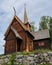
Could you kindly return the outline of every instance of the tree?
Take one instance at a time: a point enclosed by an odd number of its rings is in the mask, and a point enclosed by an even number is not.
[[[43,16],[41,19],[40,23],[39,24],[39,30],[48,29],[49,29],[50,33],[51,41],[52,43],[52,17],[47,16]]]
[[[48,25],[50,17],[48,16],[43,16],[41,19],[40,23],[39,24],[39,30],[46,29],[48,29]]]
[[[35,23],[33,22],[30,23],[31,27],[31,31],[34,32],[36,30]]]
[[[51,43],[52,41],[52,18],[50,16],[49,27],[50,31]]]

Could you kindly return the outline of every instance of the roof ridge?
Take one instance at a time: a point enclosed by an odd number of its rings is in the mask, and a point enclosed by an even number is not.
[[[49,32],[49,29],[43,29],[45,30],[40,30],[33,32],[35,33],[39,32],[48,30]]]

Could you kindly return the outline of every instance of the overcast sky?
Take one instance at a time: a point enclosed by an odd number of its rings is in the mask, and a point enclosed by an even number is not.
[[[37,27],[38,29],[38,25],[40,21],[40,18],[43,16],[52,16],[52,0],[0,0],[0,54],[3,54],[4,53],[4,49],[3,44],[5,43],[3,39],[4,38],[4,34],[8,26],[13,18],[14,14],[13,7],[14,6],[16,10],[16,14],[22,21],[23,23],[23,19],[24,17],[23,18],[24,14],[24,5],[26,2],[26,8],[28,19],[28,21],[32,21],[36,23],[35,24]]]

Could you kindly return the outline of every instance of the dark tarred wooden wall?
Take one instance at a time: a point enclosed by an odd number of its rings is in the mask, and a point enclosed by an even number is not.
[[[16,48],[15,48],[16,46],[15,42],[16,44],[16,38],[13,32],[10,30],[9,33],[6,38],[5,49],[5,54],[13,52],[17,51],[16,50]]]
[[[12,24],[11,25],[19,34],[22,38],[22,40],[18,39],[16,39],[16,37],[12,30],[10,29],[8,34],[6,38],[5,37],[6,42],[5,47],[5,54],[7,54],[11,53],[16,52],[16,41],[17,43],[17,48],[18,46],[17,51],[27,51],[28,48],[28,52],[29,51],[33,50],[33,39],[30,34],[27,33],[24,29],[19,23],[16,19],[14,19]],[[19,48],[19,46],[20,46],[20,47]],[[27,46],[28,46],[28,47],[27,48]]]
[[[50,39],[41,39],[43,40],[38,40],[34,41],[34,43],[33,48],[36,49],[42,49],[40,48],[47,49],[51,49],[51,44]]]

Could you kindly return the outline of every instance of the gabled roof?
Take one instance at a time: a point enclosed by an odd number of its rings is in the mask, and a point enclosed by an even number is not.
[[[14,19],[16,19],[18,23],[22,26],[24,30],[29,32],[30,33],[32,37],[34,37],[29,31],[27,28],[17,16],[15,15],[12,20],[12,21],[6,31],[4,35],[7,36],[8,33],[10,29]]]
[[[22,38],[15,29],[11,26],[11,29],[14,33],[17,38],[22,39]]]
[[[34,34],[35,39],[33,40],[39,40],[43,39],[50,38],[49,30],[47,29],[43,30],[37,31],[36,32],[32,32],[33,36]]]
[[[12,21],[6,31],[4,35],[6,36],[8,33],[12,24],[14,19],[18,20],[16,21],[19,22],[21,26],[22,26],[25,31],[26,29],[26,28],[22,23],[20,19],[15,15],[12,20]]]

